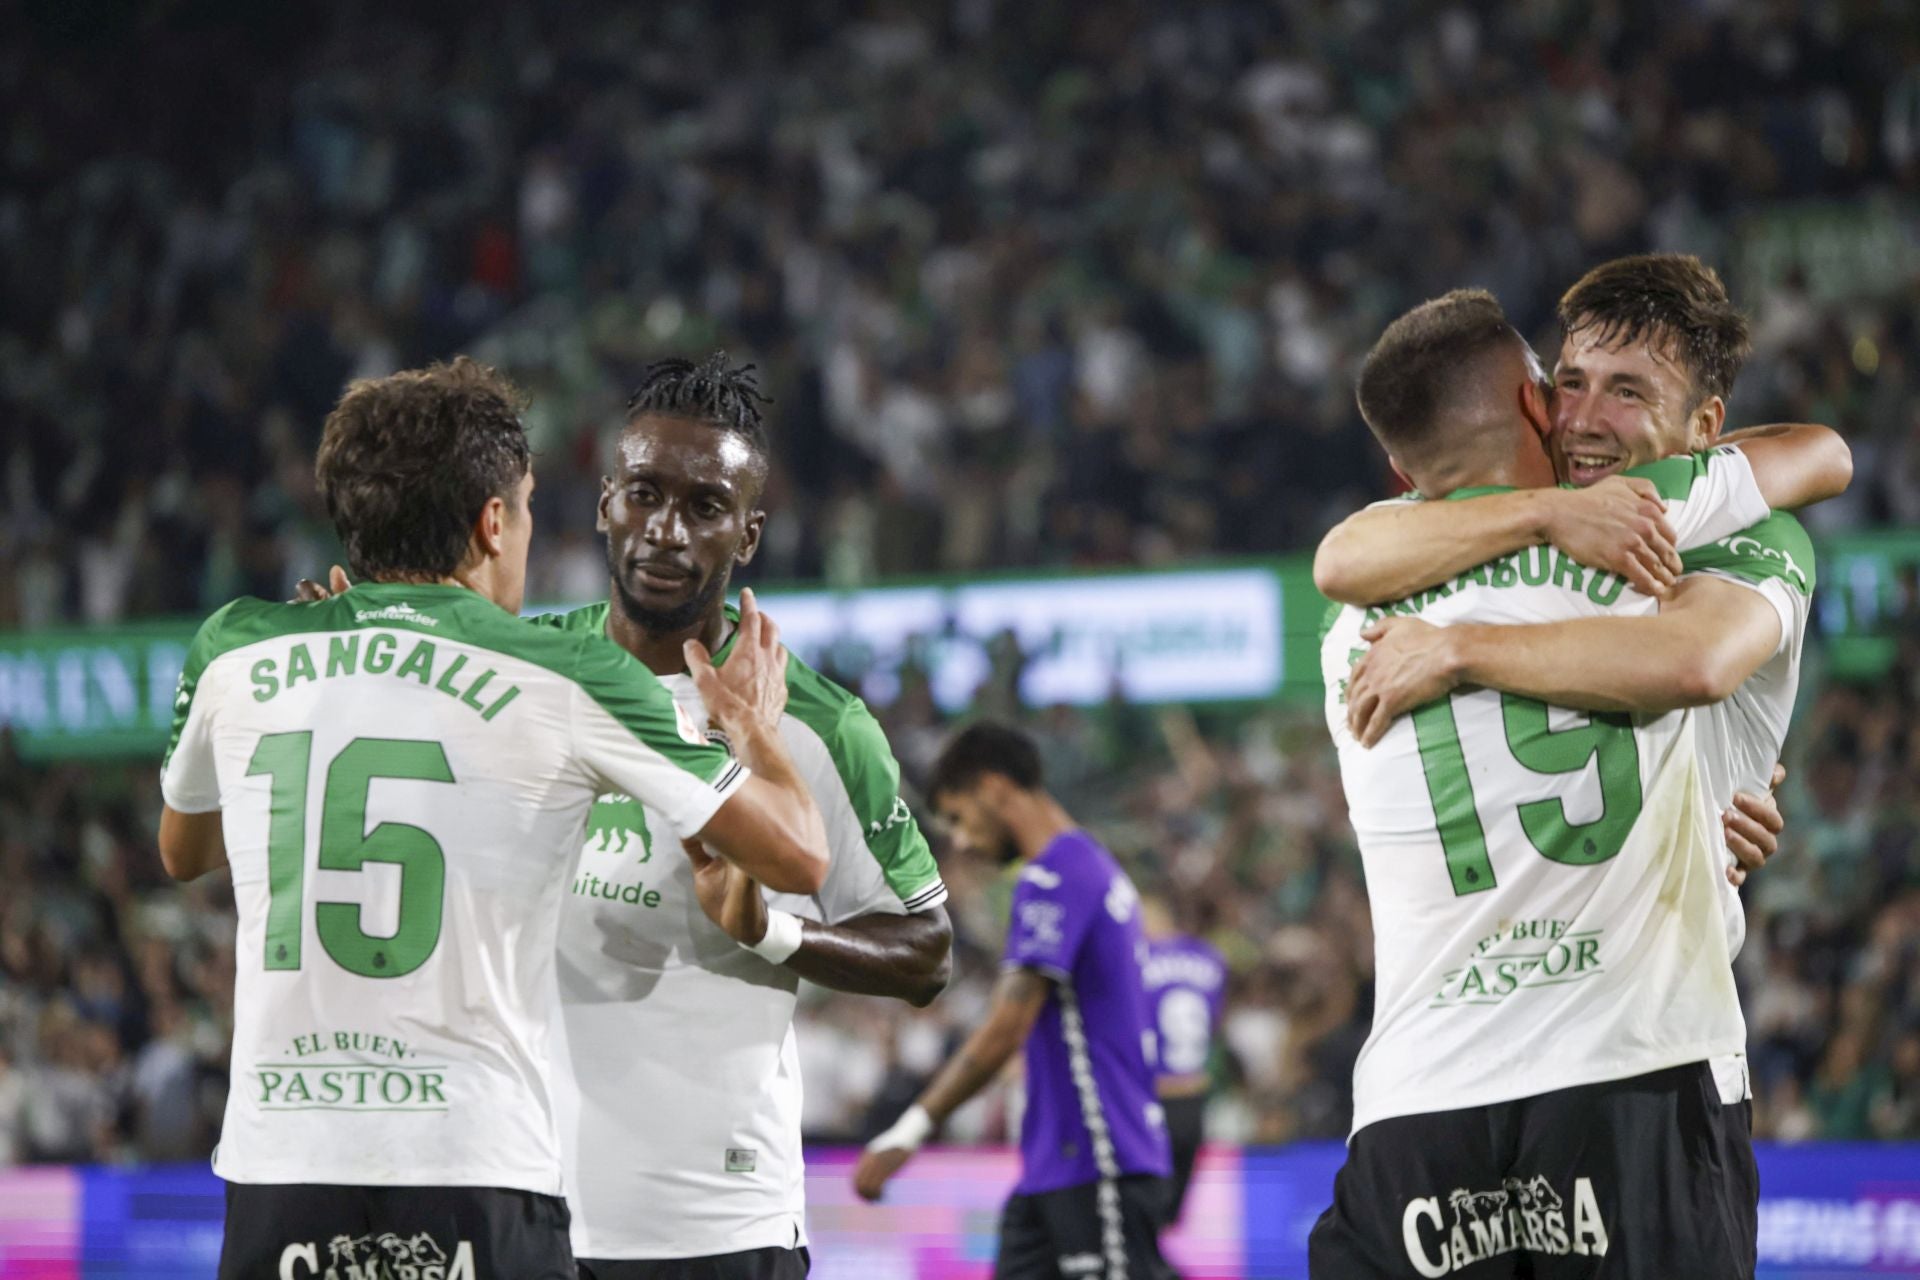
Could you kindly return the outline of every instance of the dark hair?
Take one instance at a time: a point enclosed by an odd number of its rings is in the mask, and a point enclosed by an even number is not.
[[[648,413],[680,416],[706,422],[743,437],[763,458],[768,452],[766,428],[759,405],[772,402],[760,392],[752,364],[733,367],[725,351],[715,351],[698,364],[683,358],[670,358],[651,363],[643,373],[641,382],[627,402],[627,422],[631,422]]]
[[[1693,255],[1664,253],[1622,257],[1593,268],[1566,292],[1557,308],[1558,319],[1568,338],[1592,330],[1599,343],[1611,347],[1643,341],[1674,357],[1691,377],[1691,409],[1708,396],[1727,396],[1751,349],[1748,321],[1733,305],[1717,272]]]
[[[928,799],[936,803],[942,794],[962,792],[973,787],[985,774],[1001,774],[1023,790],[1037,790],[1043,782],[1040,754],[1032,738],[1017,728],[996,722],[984,721],[972,724],[950,739],[934,764],[927,788]]]
[[[1485,394],[1482,357],[1502,347],[1526,344],[1508,321],[1498,300],[1482,289],[1459,289],[1423,303],[1393,321],[1368,353],[1357,382],[1356,397],[1363,418],[1384,447],[1398,459],[1416,458],[1434,442],[1438,426],[1458,411],[1465,396]]]
[[[491,497],[510,498],[530,467],[530,450],[520,415],[527,399],[507,378],[463,355],[452,361],[351,383],[325,423],[315,465],[318,486],[356,576],[369,579],[399,576],[443,577],[455,571],[466,554],[474,523]]]

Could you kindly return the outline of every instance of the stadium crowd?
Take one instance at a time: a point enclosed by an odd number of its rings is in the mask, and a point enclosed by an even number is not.
[[[310,480],[317,427],[344,382],[463,349],[507,367],[531,390],[540,482],[532,599],[588,601],[606,588],[590,510],[625,388],[646,358],[725,345],[766,372],[778,453],[758,578],[855,584],[895,573],[1177,561],[1299,548],[1391,482],[1351,407],[1350,370],[1390,314],[1446,287],[1483,283],[1549,351],[1556,290],[1604,255],[1683,248],[1719,263],[1756,322],[1756,354],[1734,399],[1734,421],[1827,421],[1850,435],[1859,480],[1809,521],[1820,533],[1920,520],[1920,14],[1905,4],[1538,4],[1086,6],[876,3],[622,6],[425,9],[254,5],[150,41],[125,6],[22,6],[0,15],[0,77],[14,96],[0,176],[0,629],[202,614],[240,593],[278,598],[337,555]],[[1281,709],[1217,722],[1117,705],[1093,713],[1030,707],[1062,797],[1235,963],[1216,1131],[1258,1141],[1343,1134],[1350,1066],[1367,1024],[1370,934],[1337,777],[1317,714]],[[25,765],[0,746],[0,1161],[190,1158],[212,1143],[231,1011],[232,913],[222,887],[163,885],[153,850],[154,766]],[[1815,679],[1790,746],[1787,851],[1746,889],[1753,925],[1742,961],[1762,1133],[1784,1138],[1920,1137],[1920,599],[1907,592],[1894,670],[1867,687]],[[961,965],[953,989],[928,1013],[814,993],[801,1030],[811,1132],[853,1138],[895,1111],[984,999],[1005,891],[980,870],[949,863]],[[944,725],[911,679],[881,715],[914,777]],[[960,1136],[1003,1135],[1005,1095],[963,1115]]]

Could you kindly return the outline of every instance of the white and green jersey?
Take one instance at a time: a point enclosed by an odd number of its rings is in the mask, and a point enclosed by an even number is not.
[[[468,589],[441,585],[363,584],[324,603],[292,606],[240,599],[214,615],[197,634],[183,671],[162,785],[167,805],[187,814],[220,810],[238,913],[232,1082],[214,1171],[234,1183],[492,1186],[560,1194],[561,1156],[550,1086],[557,926],[590,806],[611,789],[643,797],[665,832],[692,836],[746,776],[725,751],[682,729],[672,699],[646,668],[618,649],[586,637],[528,626]]]
[[[1775,651],[1729,698],[1698,710],[1697,734],[1702,770],[1709,795],[1718,811],[1729,809],[1736,791],[1764,794],[1769,788],[1773,766],[1779,759],[1796,700],[1804,640],[1815,579],[1815,557],[1805,530],[1791,514],[1780,512],[1741,532],[1682,555],[1687,573],[1707,573],[1758,592],[1777,612],[1781,635]],[[1723,889],[1723,907],[1731,950],[1737,955],[1745,936],[1745,913],[1737,891],[1730,883]]]
[[[1355,1129],[1391,1116],[1485,1105],[1740,1052],[1745,1038],[1722,920],[1723,840],[1697,757],[1695,714],[1628,716],[1578,712],[1487,689],[1462,689],[1399,720],[1373,749],[1361,748],[1345,727],[1346,676],[1365,648],[1359,632],[1375,617],[1399,613],[1430,621],[1519,624],[1656,611],[1623,578],[1579,565],[1552,547],[1536,546],[1494,560],[1393,606],[1340,609],[1322,646],[1328,720],[1365,869],[1375,937],[1376,1003],[1373,1027],[1355,1068]],[[1743,454],[1725,449],[1634,469],[1659,487],[1683,551],[1703,547],[1767,517],[1768,511]]]
[[[709,921],[695,898],[691,867],[652,804],[608,794],[595,805],[563,922],[559,964],[565,1031],[557,1066],[575,1255],[595,1259],[681,1258],[805,1244],[799,1060],[792,1023],[799,977],[745,950]],[[791,657],[781,737],[824,817],[831,853],[826,882],[816,897],[767,894],[771,906],[830,924],[873,912],[899,913],[931,908],[947,897],[934,860],[899,790],[899,769],[878,723],[859,699]],[[663,677],[685,722],[705,733],[709,717],[690,677]],[[603,636],[609,607],[604,603],[548,621],[580,635]]]

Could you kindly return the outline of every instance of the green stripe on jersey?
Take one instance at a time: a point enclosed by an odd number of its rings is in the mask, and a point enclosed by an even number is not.
[[[177,747],[189,716],[200,678],[213,658],[223,651],[220,636],[227,617],[236,607],[261,602],[243,598],[230,603],[214,613],[199,628],[190,644],[176,687],[169,741],[163,756],[162,767],[163,774]]]
[[[1648,480],[1653,483],[1660,497],[1668,501],[1683,500],[1688,498],[1694,486],[1707,478],[1712,450],[1686,455],[1675,456],[1624,470],[1621,474]],[[1722,446],[1730,451],[1734,446]]]
[[[1645,479],[1653,483],[1660,497],[1670,501],[1687,499],[1694,486],[1708,477],[1711,453],[1732,450],[1735,446],[1727,445],[1714,450],[1672,457],[1626,469],[1619,474]],[[1446,494],[1447,501],[1463,500],[1487,495],[1514,491],[1514,487],[1506,485],[1464,486]],[[1567,490],[1576,487],[1566,482],[1556,486]]]
[[[473,590],[445,584],[363,583],[324,602],[286,605],[243,597],[214,614],[195,637],[176,697],[170,756],[187,718],[199,680],[209,664],[221,656],[260,642],[312,634],[314,641],[293,645],[283,671],[276,659],[264,659],[249,670],[253,698],[264,702],[299,682],[369,674],[414,681],[459,699],[488,722],[507,709],[521,691],[467,655],[437,650],[435,640],[492,651],[542,668],[575,685],[645,745],[685,770],[711,783],[733,766],[730,756],[718,746],[691,743],[681,737],[671,696],[647,668],[616,647],[595,641],[592,636],[526,625]],[[362,644],[358,632],[413,631],[420,639],[383,645],[378,634]]]
[[[867,847],[878,862],[889,885],[903,903],[910,903],[940,879],[931,851],[900,791],[900,768],[881,727],[862,700],[790,654],[787,672],[789,695],[787,710],[823,740],[864,832]]]
[[[864,832],[867,846],[893,891],[906,904],[939,880],[938,869],[926,840],[900,792],[900,769],[880,726],[862,700],[789,653],[787,711],[822,740]],[[529,620],[541,626],[604,637],[610,604],[602,602],[558,615],[547,615]],[[716,665],[723,665],[732,648],[732,635],[715,655]],[[727,616],[737,624],[738,610],[728,605]]]
[[[1804,595],[1810,595],[1816,580],[1815,554],[1810,539],[1802,525],[1791,513],[1777,512],[1741,532],[1708,545],[1681,553],[1685,573],[1713,570],[1756,583],[1772,579],[1783,581]]]

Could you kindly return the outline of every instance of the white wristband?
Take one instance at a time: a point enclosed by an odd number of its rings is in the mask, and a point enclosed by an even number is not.
[[[888,1129],[871,1140],[867,1146],[867,1151],[900,1150],[912,1153],[931,1136],[934,1125],[929,1113],[916,1102]]]
[[[800,918],[788,912],[769,908],[766,931],[760,941],[746,948],[773,964],[784,964],[801,946],[803,939],[802,923]]]

